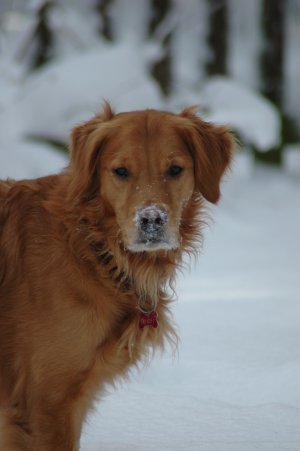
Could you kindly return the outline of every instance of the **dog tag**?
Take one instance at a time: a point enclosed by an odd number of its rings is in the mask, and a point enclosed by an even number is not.
[[[148,313],[142,312],[140,312],[139,322],[139,326],[141,330],[142,329],[146,326],[151,326],[149,327],[157,328],[158,326],[158,315],[156,311],[153,311]]]

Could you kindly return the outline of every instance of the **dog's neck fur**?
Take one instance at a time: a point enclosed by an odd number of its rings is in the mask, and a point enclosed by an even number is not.
[[[113,280],[116,286],[120,291],[133,292],[139,301],[137,307],[144,311],[150,312],[156,310],[159,301],[167,297],[166,288],[171,285],[175,275],[175,269],[181,258],[180,251],[175,251],[169,252],[163,251],[159,253],[131,253],[121,248],[115,248],[112,252],[107,243],[101,242],[92,242],[91,247],[98,263],[109,277]],[[165,268],[167,264],[167,272]]]

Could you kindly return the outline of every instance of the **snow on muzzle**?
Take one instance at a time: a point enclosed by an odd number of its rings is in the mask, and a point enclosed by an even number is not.
[[[178,242],[171,235],[168,230],[168,214],[164,207],[154,204],[137,210],[134,219],[136,231],[136,240],[129,246],[131,251],[138,251],[168,249],[176,248],[178,246]]]

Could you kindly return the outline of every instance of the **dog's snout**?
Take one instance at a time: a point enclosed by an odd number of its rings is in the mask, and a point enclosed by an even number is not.
[[[160,207],[154,206],[149,206],[139,210],[137,214],[138,224],[140,228],[144,233],[148,234],[157,233],[161,231],[164,227],[167,221],[167,214],[165,210]]]

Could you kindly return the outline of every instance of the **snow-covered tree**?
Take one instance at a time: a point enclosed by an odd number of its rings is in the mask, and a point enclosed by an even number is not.
[[[257,140],[257,130],[253,131],[252,140],[248,136],[241,136],[247,144],[257,143],[259,152],[268,150],[268,142],[275,152],[271,156],[279,160],[281,144],[299,141],[300,114],[299,110],[300,96],[298,86],[300,74],[299,52],[300,26],[300,0],[253,0],[246,2],[235,0],[17,0],[12,1],[0,2],[0,112],[6,110],[13,100],[24,98],[17,91],[22,91],[23,83],[30,83],[42,91],[46,78],[48,84],[44,94],[31,95],[30,105],[34,99],[46,98],[51,88],[51,69],[56,72],[56,87],[61,83],[59,90],[63,90],[63,82],[72,93],[72,102],[76,103],[76,118],[94,105],[94,96],[79,89],[90,79],[88,88],[99,93],[98,101],[103,97],[117,97],[117,105],[123,104],[119,97],[124,96],[141,107],[143,103],[143,93],[136,97],[132,92],[140,89],[137,80],[148,90],[144,97],[149,100],[149,91],[156,106],[179,109],[188,104],[205,104],[206,111],[210,110],[224,121],[235,118],[241,135],[245,135],[245,127],[240,126],[241,117],[246,120],[246,108],[242,100],[246,98],[257,98],[260,104],[264,103],[274,120],[272,130],[276,129],[278,109],[281,115],[283,142],[279,142],[278,133],[274,133],[271,140]],[[228,92],[235,100],[240,92],[248,92],[239,102],[228,103]],[[70,106],[60,124],[66,119],[71,123],[74,107]],[[53,118],[65,108],[58,105]],[[231,80],[219,79],[220,74],[228,76]],[[226,109],[221,103],[221,98],[226,98]],[[22,126],[29,121],[30,115],[24,121],[19,121]],[[217,86],[217,92],[206,87]],[[129,69],[128,64],[135,68],[135,72]]]

